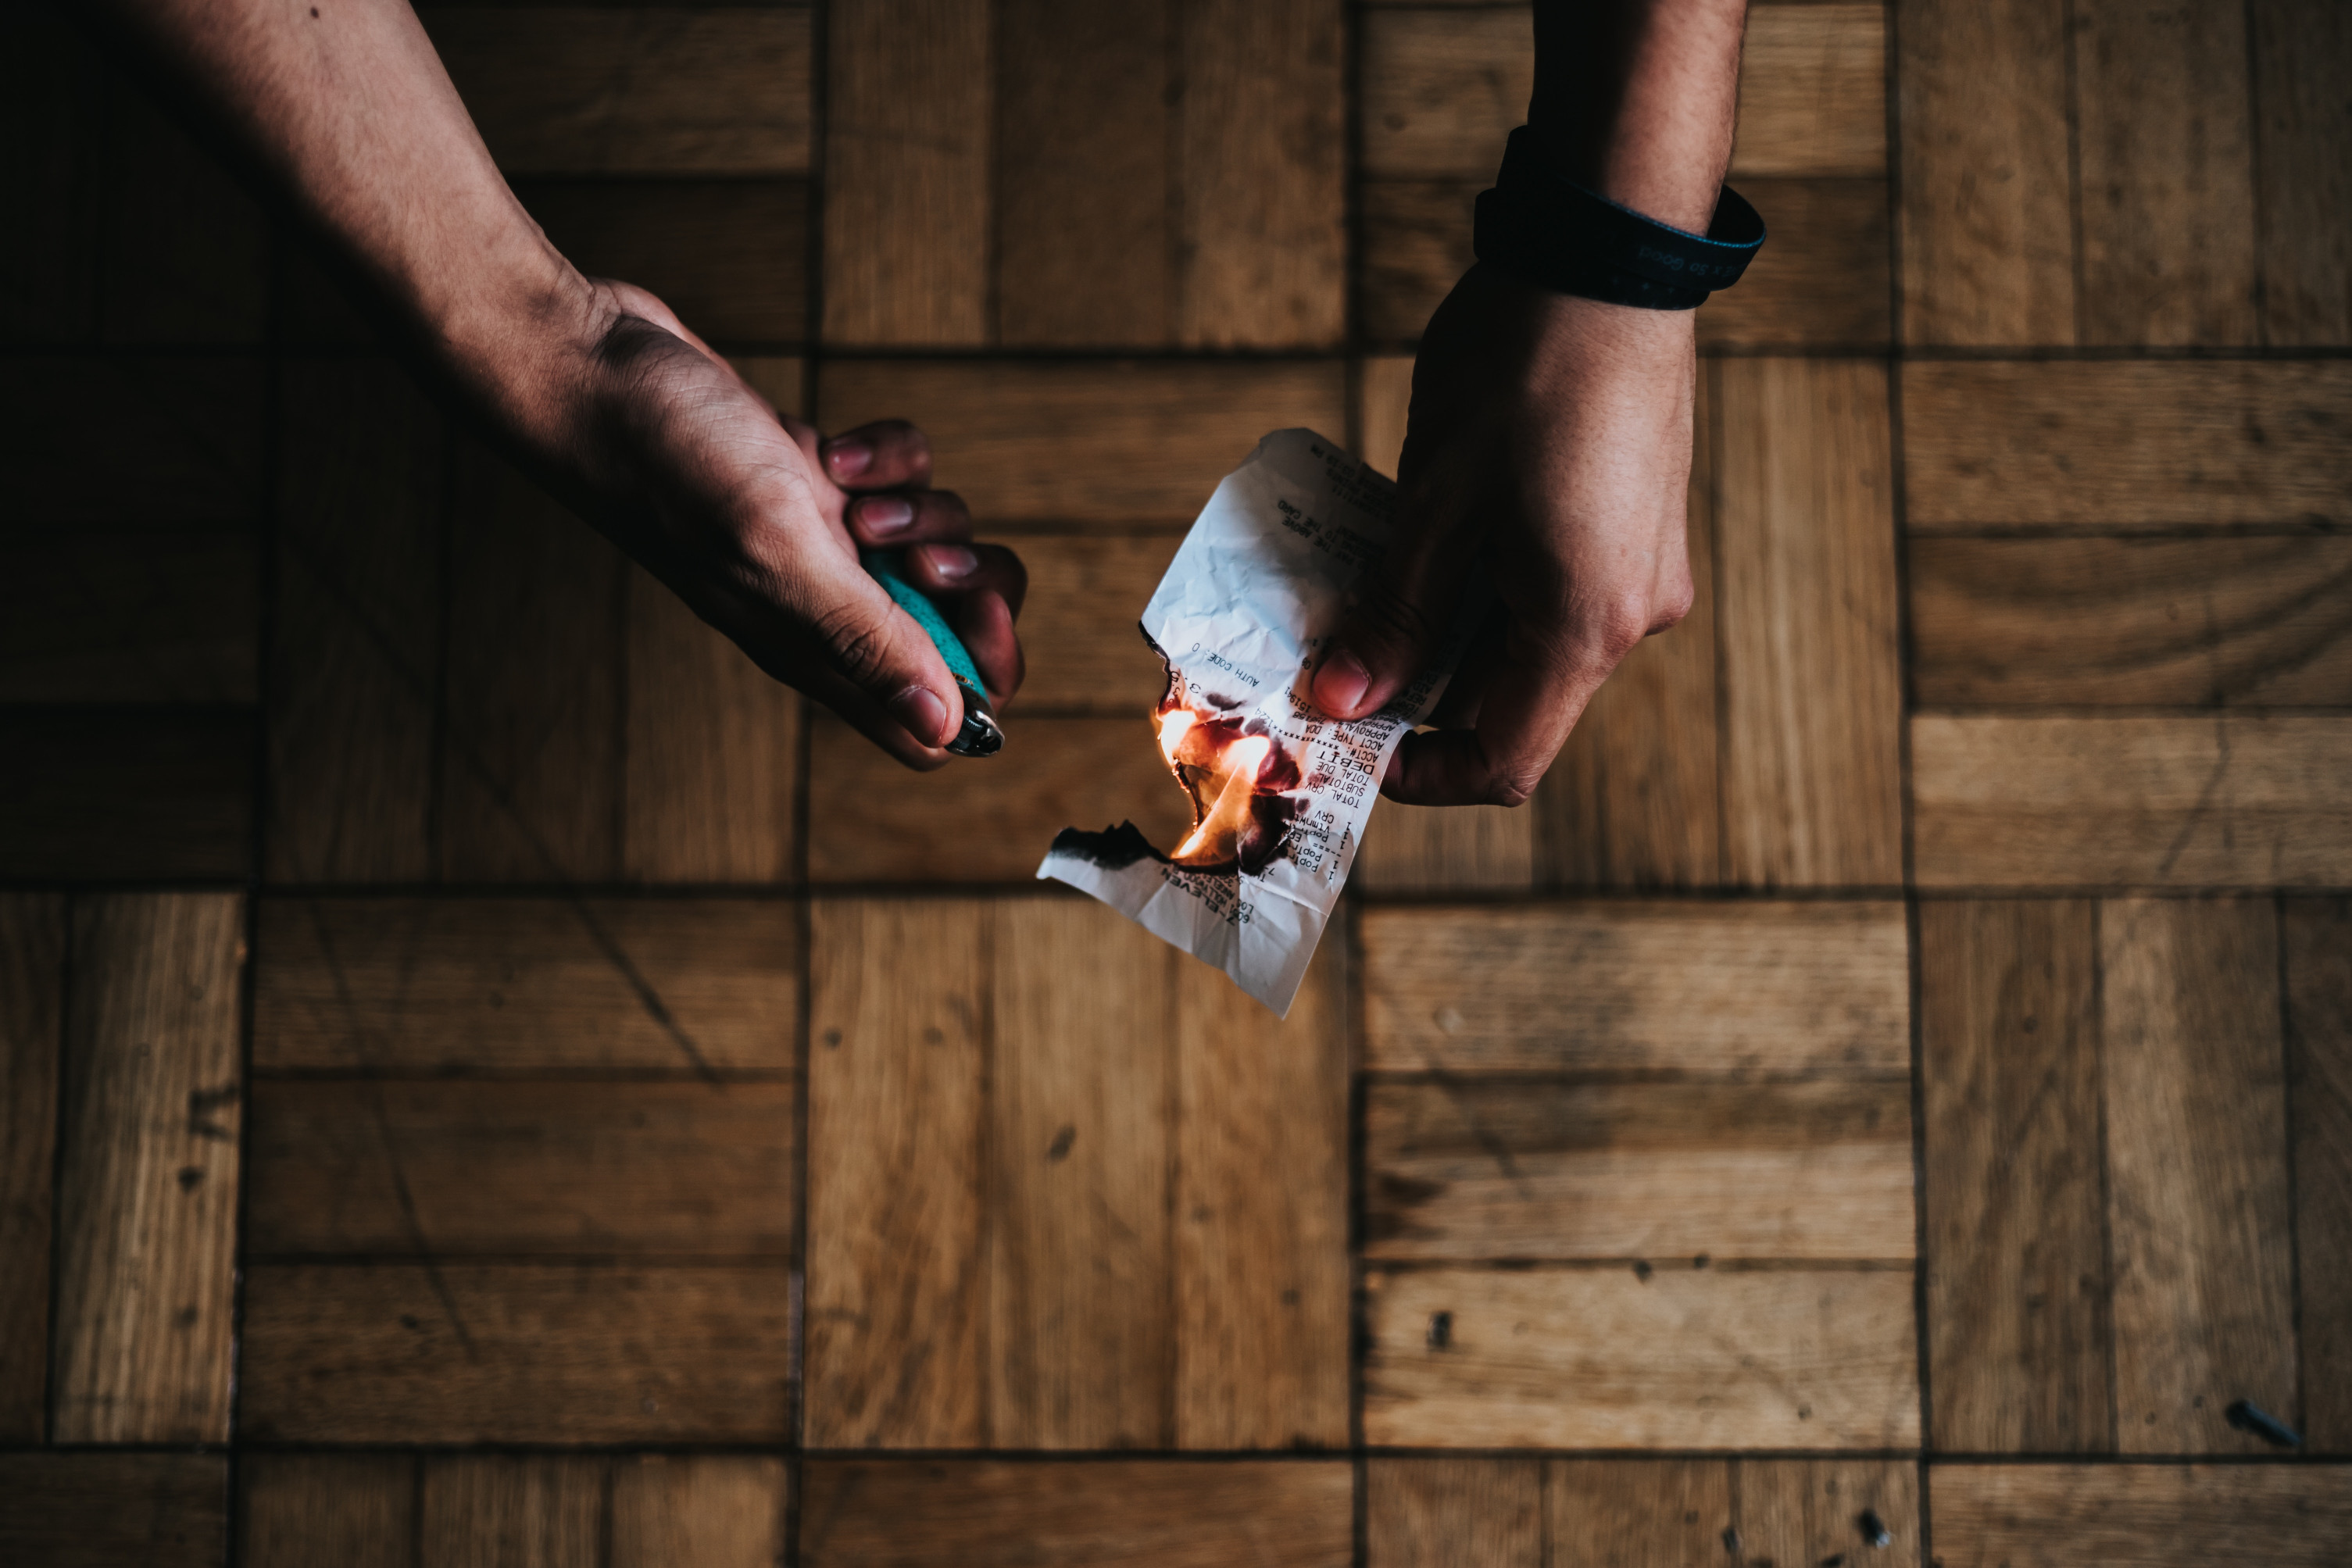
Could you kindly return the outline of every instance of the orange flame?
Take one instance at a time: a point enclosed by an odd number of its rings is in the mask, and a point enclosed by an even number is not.
[[[1191,799],[1195,825],[1170,857],[1177,864],[1196,869],[1222,869],[1234,865],[1253,820],[1252,802],[1274,745],[1266,736],[1234,736],[1227,725],[1203,723],[1201,715],[1180,703],[1159,711],[1155,718],[1162,755]]]

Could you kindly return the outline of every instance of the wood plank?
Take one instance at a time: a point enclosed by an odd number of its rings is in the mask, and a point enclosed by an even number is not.
[[[2210,717],[1917,716],[1911,725],[1916,877],[1927,887],[2201,886],[2332,886],[2352,881],[2352,814],[2340,786],[2352,766],[2352,722],[2335,717],[2265,717],[2217,714]]]
[[[262,366],[251,359],[205,357],[165,359],[12,357],[0,365],[0,467],[9,474],[13,516],[23,523],[133,525],[139,527],[249,525],[264,507],[264,381]]]
[[[827,361],[820,368],[818,403],[822,423],[837,431],[886,416],[909,419],[924,428],[937,455],[936,482],[962,494],[985,533],[992,525],[1013,520],[1070,522],[1090,529],[1109,522],[1187,527],[1223,476],[1240,465],[1266,432],[1299,424],[1328,432],[1346,429],[1345,371],[1337,361],[1216,362]]]
[[[253,716],[248,709],[20,708],[0,712],[0,874],[28,881],[243,880],[251,862]]]
[[[1934,1448],[1945,1452],[2092,1452],[2113,1448],[2099,1060],[2096,909],[2089,901],[1927,902],[1920,906],[1927,1287]]]
[[[983,1250],[984,1048],[991,912],[979,902],[818,900],[811,911],[807,1241],[808,1296],[804,1442],[809,1448],[974,1446],[989,1441],[985,1392],[970,1372],[984,1360],[988,1279]],[[803,1523],[803,1561],[813,1537]]]
[[[187,1453],[19,1453],[0,1454],[0,1497],[8,1500],[0,1512],[0,1552],[7,1561],[54,1568],[220,1568],[227,1551],[227,1460],[224,1456]]]
[[[1123,719],[1034,718],[1009,724],[1005,750],[983,763],[956,762],[930,775],[912,773],[846,726],[824,715],[813,721],[811,740],[809,875],[816,883],[1029,883],[1057,831],[1071,825],[1096,831],[1132,819],[1152,842],[1171,847],[1192,825],[1188,798],[1171,779],[1142,713]]]
[[[1091,901],[1008,899],[995,908],[991,945],[987,1155],[988,1388],[991,1445],[1025,1449],[1168,1447],[1173,1436],[1173,1341],[1170,1182],[1175,1081],[1173,952],[1155,936]]]
[[[1548,1521],[1552,1540],[1590,1551],[1591,1560],[1633,1568],[1670,1568],[1726,1559],[1745,1562],[1731,1542],[1738,1540],[1732,1461],[1701,1459],[1637,1460],[1562,1458],[1549,1461],[1547,1468]]]
[[[0,18],[0,141],[15,151],[0,172],[0,208],[18,214],[23,233],[39,236],[38,242],[10,246],[0,256],[0,338],[12,345],[88,342],[96,337],[102,164],[112,82],[96,47],[67,16],[48,8],[17,6]]]
[[[351,1568],[411,1568],[415,1549],[414,1528],[418,1482],[416,1460],[407,1456],[257,1453],[246,1456],[239,1466],[239,1568],[311,1568],[325,1563]]]
[[[1948,1568],[2049,1568],[2094,1562],[2117,1568],[2181,1568],[2221,1561],[2260,1562],[2273,1568],[2315,1568],[2340,1563],[2344,1541],[2352,1534],[2352,1473],[2335,1466],[2126,1464],[1934,1466],[1928,1483],[1937,1559]]]
[[[316,1081],[262,1082],[254,1091],[247,1255],[636,1255],[790,1257],[793,1242],[793,1138],[795,1094],[790,1083],[614,1083]]]
[[[1722,701],[1723,877],[1735,883],[1771,886],[1887,886],[1901,880],[1900,683],[1887,381],[1883,365],[1864,361],[1739,359],[1716,366],[1717,592]]]
[[[1688,483],[1685,540],[1695,592],[1691,611],[1681,624],[1638,645],[1594,695],[1538,790],[1532,807],[1537,874],[1550,886],[1704,886],[1722,880],[1716,559],[1716,398],[1712,371],[1703,366],[1696,388],[1693,462]]]
[[[2286,900],[2282,918],[2293,1164],[2303,1431],[2308,1449],[2325,1453],[2352,1450],[2352,899]]]
[[[442,417],[402,371],[384,360],[291,361],[281,371],[284,465],[280,490],[274,622],[270,640],[269,805],[263,857],[273,882],[422,881],[430,878],[436,710],[442,660],[446,439]]]
[[[1475,10],[1376,9],[1367,13],[1362,35],[1363,170],[1373,176],[1490,178],[1510,130],[1523,122],[1534,83],[1530,11],[1523,5]],[[1874,175],[1885,172],[1885,18],[1876,3],[1758,6],[1748,19],[1739,84],[1739,131],[1730,172],[1739,175]]]
[[[778,1457],[644,1455],[613,1460],[610,1568],[667,1568],[689,1563],[698,1568],[770,1568],[784,1561],[784,1530],[788,1479],[784,1460]]]
[[[37,1446],[45,1437],[55,1157],[61,1055],[67,930],[65,899],[55,894],[0,893],[0,1256],[11,1261],[0,1286],[0,1443]]]
[[[783,1074],[791,1071],[799,1009],[797,914],[791,904],[736,900],[587,901],[268,898],[260,904],[253,1056],[256,1071],[425,1073],[583,1071],[689,1076],[698,1072]]]
[[[554,244],[583,272],[635,282],[659,296],[691,330],[712,343],[796,344],[808,340],[808,188],[797,179],[538,179],[516,182],[515,192]]]
[[[797,854],[796,819],[802,701],[640,567],[626,572],[622,873],[631,881],[702,883],[772,883],[793,880]]]
[[[803,356],[772,354],[740,354],[729,356],[729,364],[762,397],[779,411],[795,417],[805,417],[807,396],[807,361]]]
[[[1475,195],[1492,180],[1492,171],[1479,175],[1442,179],[1363,178],[1359,183],[1359,238],[1362,330],[1367,340],[1381,343],[1417,341],[1437,306],[1475,260],[1473,225]]]
[[[2299,1422],[2284,1053],[2280,1035],[2278,931],[2271,900],[2119,900],[2101,905],[2100,938],[2116,1445],[2124,1453],[2265,1452],[2268,1447],[2225,1418],[2225,1407],[2242,1397],[2293,1424]]]
[[[1914,1250],[1909,1088],[1899,1082],[1582,1083],[1443,1081],[1370,1084],[1365,1104],[1365,1256],[1388,1260],[1624,1259],[1664,1256],[1823,1260],[1909,1259]]]
[[[1391,478],[1396,475],[1407,430],[1414,358],[1411,355],[1374,355],[1358,361],[1356,423],[1358,449],[1363,460],[1378,472]]]
[[[1919,538],[1907,552],[1916,700],[1923,706],[2352,706],[2352,539],[2296,536],[2223,538]]]
[[[2255,196],[2245,7],[2189,5],[2156,10],[2124,0],[2075,0],[2071,8],[2073,89],[2079,163],[2082,339],[2093,344],[2242,345],[2259,341]]]
[[[507,1455],[428,1457],[420,1466],[417,1530],[420,1560],[456,1568],[602,1568],[607,1464],[601,1458]]]
[[[2248,9],[2252,45],[2252,87],[2255,120],[2255,202],[2263,342],[2283,346],[2341,345],[2352,341],[2352,241],[2339,217],[2352,204],[2352,169],[2343,152],[2352,141],[2352,107],[2335,88],[2352,71],[2352,16],[2326,0],[2258,0]]]
[[[1738,1460],[1733,1464],[1737,1498],[1736,1524],[1739,1561],[1816,1564],[1832,1561],[1922,1564],[1918,1465],[1907,1460]],[[1866,1529],[1865,1517],[1874,1519],[1878,1531]]]
[[[830,344],[976,346],[987,341],[992,193],[991,154],[995,68],[993,8],[986,0],[846,0],[828,8],[824,245],[824,340]]]
[[[9,573],[0,583],[0,702],[253,704],[257,698],[259,552],[252,534],[167,532],[18,536],[8,540]]]
[[[1034,712],[1131,716],[1150,713],[1166,686],[1166,668],[1139,632],[1139,617],[1180,542],[1166,533],[1099,535],[1034,534],[1000,538],[1018,552],[1028,573],[1028,595],[1018,626],[1027,662],[1027,679],[1008,712],[1024,717]]]
[[[1363,1432],[1371,1445],[1497,1448],[1902,1448],[1919,1440],[1910,1270],[1742,1271],[1660,1264],[1645,1278],[1630,1268],[1503,1270],[1453,1267],[1367,1275]]]
[[[1350,883],[1358,893],[1375,894],[1477,891],[1528,893],[1538,885],[1538,841],[1544,826],[1535,810],[1486,806],[1434,808],[1413,806],[1383,800],[1367,826],[1364,841],[1350,873]]]
[[[1175,1444],[1185,1448],[1339,1448],[1349,1441],[1349,1075],[1343,943],[1334,935],[1315,958],[1286,1020],[1277,1020],[1208,966],[1175,960],[1178,1113],[1175,1190]]]
[[[375,1444],[781,1443],[789,1428],[790,1290],[785,1266],[444,1264],[261,1265],[247,1268],[240,1359],[240,1434],[267,1442]]]
[[[1367,909],[1360,919],[1367,1067],[1385,1071],[1840,1071],[1860,1076],[1904,1076],[1910,1067],[1907,939],[1901,908],[1893,903],[1647,903],[1619,901],[1509,906]]]
[[[2352,366],[2338,362],[2151,361],[2019,363],[1910,361],[1903,367],[1906,526],[1916,531],[1965,531],[1992,524],[2133,531],[2179,526],[2293,524],[2325,528],[2352,522],[2352,496],[2342,484],[2341,454],[2352,440]]]
[[[1896,106],[1902,122],[1900,223],[1905,340],[1914,343],[1977,346],[2071,345],[2077,340],[2067,28],[2065,0],[1899,0],[1895,12]]]
[[[1176,281],[1172,22],[1164,0],[1108,8],[1076,0],[1008,0],[998,10],[994,337],[1005,345],[1031,347],[1156,346],[1171,342]]]
[[[624,779],[623,605],[628,563],[616,549],[513,468],[469,441],[459,447],[450,545],[448,622],[440,800],[439,874],[451,881],[556,883],[617,880]]]
[[[802,7],[693,10],[562,8],[482,9],[435,7],[424,16],[432,42],[501,170],[513,174],[802,174],[812,167],[813,12]]]
[[[1449,1568],[1455,1564],[1481,1564],[1492,1568],[1546,1568],[1544,1548],[1543,1461],[1534,1459],[1372,1459],[1367,1463],[1364,1483],[1369,1568]]]
[[[239,981],[245,955],[243,899],[229,894],[151,894],[84,896],[74,903],[58,1201],[59,1247],[53,1337],[52,1440],[63,1442],[223,1442],[228,1437],[242,1088],[238,1062]]]
[[[197,144],[142,83],[120,76],[107,100],[108,129],[99,263],[99,321],[101,339],[111,344],[260,348],[265,336],[268,297],[269,226],[259,205],[214,156]]]
[[[1176,122],[1178,277],[1176,340],[1190,348],[1311,349],[1337,346],[1346,331],[1347,37],[1343,0],[1197,0],[1176,12],[1177,72],[1181,89]]]
[[[1081,1564],[1134,1563],[1198,1568],[1244,1562],[1264,1568],[1342,1568],[1351,1560],[1351,1476],[1345,1461],[1241,1461],[1209,1465],[1164,1460],[1118,1459],[1087,1463],[978,1461],[812,1460],[804,1467],[801,1561],[811,1568],[1077,1568]]]

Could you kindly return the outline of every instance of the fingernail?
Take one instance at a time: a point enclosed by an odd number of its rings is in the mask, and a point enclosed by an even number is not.
[[[949,544],[929,546],[927,554],[936,574],[946,580],[954,581],[968,578],[978,570],[980,562],[975,551],[963,546]]]
[[[911,503],[901,497],[885,497],[865,500],[859,504],[858,517],[867,534],[879,538],[897,534],[910,527],[915,516],[915,508]]]
[[[894,716],[919,741],[928,746],[944,744],[948,711],[939,697],[927,686],[918,684],[905,688],[887,705]]]
[[[826,462],[837,478],[847,479],[858,476],[871,467],[874,458],[873,449],[864,442],[844,441],[834,444],[826,450]]]
[[[1368,691],[1370,678],[1368,669],[1351,653],[1342,649],[1328,658],[1314,676],[1312,691],[1317,706],[1334,716],[1350,716]]]

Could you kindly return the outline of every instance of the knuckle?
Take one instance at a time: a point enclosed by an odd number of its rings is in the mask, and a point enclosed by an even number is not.
[[[1388,644],[1403,649],[1419,649],[1434,642],[1439,631],[1429,612],[1386,583],[1380,583],[1356,605],[1357,630]]]
[[[1594,618],[1597,644],[1612,660],[1623,658],[1647,636],[1652,627],[1653,610],[1645,595],[1620,595],[1600,605]]]
[[[890,638],[886,621],[862,606],[851,604],[819,612],[813,623],[813,630],[824,650],[827,664],[840,675],[861,687],[871,686],[887,669]]]

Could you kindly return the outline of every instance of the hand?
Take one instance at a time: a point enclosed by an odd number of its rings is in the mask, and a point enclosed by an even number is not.
[[[1400,523],[1388,554],[1367,573],[1312,679],[1316,704],[1340,719],[1375,713],[1428,665],[1453,622],[1474,564],[1483,564],[1497,601],[1433,716],[1437,729],[1407,737],[1390,765],[1382,792],[1412,804],[1521,804],[1530,797],[1599,685],[1644,636],[1676,624],[1693,601],[1685,533],[1696,368],[1693,315],[1615,306],[1538,289],[1481,265],[1467,272],[1432,319],[1415,366],[1407,436],[1400,464]]]
[[[1020,686],[1024,660],[1013,628],[1025,592],[1025,570],[1009,549],[971,544],[972,520],[959,497],[929,488],[930,455],[922,433],[903,422],[879,422],[824,441],[812,425],[779,414],[653,296],[629,285],[593,280],[593,305],[553,403],[534,388],[518,389],[505,422],[548,483],[774,677],[818,699],[909,767],[938,768],[960,726],[963,704],[943,661],[926,635],[858,565],[858,548],[898,548],[908,580],[936,600],[970,650],[992,697],[1001,704]]]

